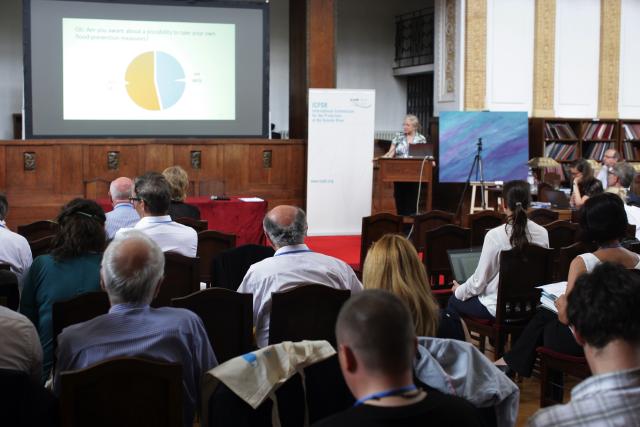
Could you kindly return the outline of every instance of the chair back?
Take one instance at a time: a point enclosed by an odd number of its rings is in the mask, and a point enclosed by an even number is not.
[[[236,291],[240,285],[250,266],[266,258],[272,257],[275,251],[271,247],[252,244],[248,244],[224,251],[214,257],[210,265],[210,274],[212,286],[225,288],[231,290]]]
[[[510,325],[524,324],[533,316],[540,299],[540,290],[535,287],[551,283],[552,278],[550,261],[554,250],[528,244],[521,251],[514,249],[500,252],[500,266],[496,312],[496,323]]]
[[[469,228],[465,228],[455,225],[445,225],[425,233],[425,246],[424,261],[431,283],[432,287],[437,287],[439,283],[438,279],[440,275],[444,275],[444,282],[446,286],[452,279],[452,274],[447,252],[450,249],[464,249],[470,247],[471,231]]]
[[[223,251],[234,248],[236,244],[236,236],[232,234],[228,234],[212,230],[207,230],[198,232],[198,242],[197,255],[200,260],[200,281],[209,284],[211,283],[211,266],[213,259]]]
[[[625,240],[636,240],[636,225],[632,224],[627,224],[625,235]]]
[[[592,252],[598,248],[594,245],[590,245],[582,242],[577,242],[565,247],[555,248],[555,251],[552,264],[553,268],[552,279],[554,282],[567,280],[570,265],[573,259],[577,256],[584,253]]]
[[[165,261],[164,278],[160,286],[159,292],[152,302],[152,307],[171,306],[171,299],[185,296],[200,290],[199,271],[199,259],[188,257],[172,252],[165,252]]]
[[[57,346],[57,338],[64,328],[79,323],[85,322],[108,312],[110,308],[110,303],[107,293],[103,291],[96,291],[81,294],[67,300],[54,302],[52,306],[53,343],[54,353]]]
[[[47,254],[50,252],[51,248],[55,235],[48,235],[32,241],[28,241],[32,254],[33,260],[38,256]]]
[[[198,233],[208,230],[208,221],[204,220],[198,220],[193,218],[187,217],[178,217],[173,221],[192,228]]]
[[[48,220],[43,220],[41,221],[37,221],[29,224],[23,225],[19,225],[17,228],[18,233],[26,238],[29,242],[37,240],[48,236],[52,236],[56,234],[59,228],[59,226],[56,222]]]
[[[549,202],[549,195],[548,197],[549,192],[550,192],[554,191],[554,187],[550,183],[544,182],[542,182],[538,184],[538,201],[541,202]]]
[[[471,230],[471,246],[482,246],[487,229],[492,229],[505,223],[506,214],[494,211],[487,210],[468,215],[468,225]]]
[[[8,308],[14,311],[17,311],[19,306],[19,289],[17,276],[13,272],[6,270],[0,270],[0,305]]]
[[[423,251],[425,246],[425,233],[429,231],[444,225],[451,224],[454,222],[454,214],[449,212],[438,210],[432,210],[432,211],[419,215],[413,217],[414,221],[412,236],[412,241],[418,252]]]
[[[27,426],[50,427],[58,426],[58,400],[51,392],[34,379],[26,371],[0,368],[0,411],[3,426]]]
[[[579,225],[568,221],[560,220],[543,225],[543,227],[548,231],[549,243],[550,248],[561,248],[569,246],[576,242]]]
[[[83,369],[60,373],[60,417],[61,425],[69,427],[80,426],[114,426],[119,425],[160,426],[173,427],[183,425],[183,405],[182,366],[178,364],[161,362],[130,357],[120,357],[101,362]]]
[[[210,342],[216,356],[218,363],[222,363],[232,358],[253,351],[253,299],[251,294],[244,294],[220,288],[210,288],[182,297],[172,299],[172,306],[190,310],[199,316],[202,320]]]
[[[360,261],[360,270],[362,270],[367,253],[371,245],[386,234],[402,233],[403,227],[403,218],[404,217],[386,213],[378,214],[362,218],[361,244]]]
[[[335,325],[338,314],[343,304],[347,301],[351,294],[350,290],[336,289],[325,285],[301,283],[293,288],[284,291],[271,293],[272,302],[269,331],[269,345],[285,341],[318,340],[327,340],[336,348]]]
[[[532,221],[540,225],[544,225],[558,220],[559,215],[558,212],[549,209],[543,208],[537,208],[531,210],[528,214],[528,218]]]

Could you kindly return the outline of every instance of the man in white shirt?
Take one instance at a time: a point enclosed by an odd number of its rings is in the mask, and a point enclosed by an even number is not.
[[[120,177],[111,182],[109,191],[109,195],[114,209],[106,214],[105,229],[109,240],[113,239],[117,231],[122,228],[133,227],[141,219],[130,200],[132,193],[133,183],[131,179],[126,177]]]
[[[635,177],[635,170],[629,163],[623,162],[619,162],[614,165],[608,173],[608,185],[607,192],[611,192],[621,197],[625,204],[624,205],[627,216],[628,223],[636,226],[636,238],[640,240],[640,208],[628,205],[627,197],[629,193],[629,189]]]
[[[256,329],[256,340],[259,347],[268,345],[272,293],[293,288],[302,284],[322,284],[339,289],[346,289],[356,292],[362,291],[362,286],[351,268],[341,260],[311,251],[304,243],[307,230],[306,214],[302,209],[292,206],[281,205],[274,208],[265,217],[263,223],[265,234],[276,251],[272,258],[268,258],[251,266],[238,289],[242,293],[253,293],[253,309],[254,325]]]
[[[6,307],[0,305],[0,368],[25,372],[30,375],[33,379],[39,383],[41,379],[42,365],[42,349],[37,331],[31,321],[23,315],[13,311]]]
[[[9,264],[10,270],[16,274],[21,288],[23,279],[32,263],[32,255],[30,247],[27,240],[22,236],[8,229],[5,221],[9,206],[5,195],[0,194],[0,264]]]
[[[603,189],[607,189],[609,184],[608,183],[608,173],[620,160],[620,154],[614,149],[609,149],[605,151],[603,159],[603,164],[596,178],[602,182]]]
[[[196,232],[193,228],[174,222],[168,214],[171,198],[169,185],[164,177],[160,173],[150,172],[135,179],[132,201],[135,208],[141,218],[133,228],[143,232],[158,244],[163,252],[174,252],[189,257],[196,257],[197,251],[198,237]],[[130,230],[122,227],[116,234],[116,238],[124,230]]]

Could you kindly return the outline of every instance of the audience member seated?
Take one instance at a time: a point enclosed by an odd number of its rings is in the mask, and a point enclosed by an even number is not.
[[[165,169],[162,174],[169,184],[171,192],[171,203],[169,209],[169,214],[173,220],[184,217],[200,220],[201,216],[198,207],[184,203],[187,196],[187,192],[189,185],[188,175],[184,169],[179,166],[173,166]]]
[[[106,236],[104,226],[106,218],[103,209],[94,201],[82,199],[74,199],[63,207],[56,220],[60,227],[53,240],[50,254],[36,257],[26,277],[20,303],[20,312],[28,317],[37,328],[43,351],[43,382],[49,375],[53,359],[53,346],[52,307],[53,303],[69,299],[82,293],[100,290],[99,267],[105,245]]]
[[[266,235],[276,251],[273,257],[265,259],[251,266],[238,289],[238,292],[253,294],[253,317],[257,343],[260,348],[268,344],[271,303],[271,293],[286,290],[302,284],[321,284],[340,289],[347,289],[356,292],[361,290],[362,286],[352,269],[341,260],[311,251],[304,243],[307,230],[306,214],[303,210],[293,206],[280,205],[268,212],[263,221],[263,227]]]
[[[602,161],[602,165],[596,177],[600,181],[604,190],[608,189],[609,185],[609,180],[608,176],[617,163],[621,161],[621,157],[619,152],[612,148],[605,150]]]
[[[640,269],[640,256],[622,247],[620,243],[626,232],[627,219],[622,200],[616,195],[609,193],[603,193],[589,198],[584,204],[580,218],[580,224],[582,231],[582,239],[587,243],[595,243],[599,246],[596,252],[579,255],[571,262],[568,275],[566,293],[556,300],[558,315],[546,309],[540,308],[534,317],[529,322],[511,350],[495,363],[500,366],[507,365],[506,371],[512,370],[525,377],[531,376],[536,356],[536,348],[541,345],[557,352],[577,356],[583,356],[583,349],[575,340],[566,316],[566,300],[576,285],[576,280],[580,275],[591,272],[601,262],[613,262],[629,269]]]
[[[444,394],[434,390],[424,390],[417,387],[413,379],[413,362],[416,355],[416,335],[410,312],[400,299],[387,291],[379,290],[367,290],[352,297],[343,307],[337,320],[336,331],[340,366],[347,385],[357,400],[354,407],[314,424],[316,426],[412,426],[437,425],[470,426],[481,425],[477,410],[469,403],[461,398]]]
[[[503,186],[504,203],[504,210],[507,215],[506,224],[489,230],[485,236],[480,258],[477,268],[471,277],[464,284],[458,284],[455,280],[452,289],[454,293],[449,300],[448,309],[459,314],[481,319],[494,319],[496,314],[497,294],[500,266],[500,252],[504,250],[520,249],[527,244],[536,244],[548,249],[549,243],[547,230],[527,218],[527,211],[531,202],[529,186],[526,181],[509,181]]]
[[[9,207],[7,199],[5,195],[0,193],[0,264],[8,264],[12,272],[17,275],[20,286],[22,287],[24,276],[28,270],[32,262],[32,255],[30,247],[27,240],[22,236],[9,230],[5,223]]]
[[[121,232],[105,251],[100,274],[102,286],[107,293],[111,304],[110,312],[88,321],[65,328],[59,337],[54,383],[54,391],[59,394],[59,376],[63,371],[80,369],[110,358],[125,356],[146,357],[152,359],[182,364],[184,392],[184,425],[191,427],[196,409],[199,404],[200,383],[203,373],[218,365],[200,317],[188,310],[170,307],[152,308],[148,305],[157,293],[163,277],[164,265],[164,255],[159,246],[142,232],[132,230]]]
[[[114,238],[115,234],[119,229],[124,228],[133,227],[141,219],[133,206],[130,200],[132,196],[132,191],[133,183],[131,179],[126,177],[120,177],[111,182],[109,192],[109,196],[114,209],[106,214],[106,227],[107,238],[110,240]]]
[[[570,403],[541,409],[529,421],[530,426],[635,426],[640,425],[640,318],[636,313],[640,304],[640,277],[622,266],[609,263],[604,263],[594,268],[593,273],[581,275],[576,281],[575,289],[568,295],[567,316],[577,341],[584,349],[584,353],[593,375],[573,388]]]
[[[392,292],[406,303],[412,315],[416,335],[421,337],[434,336],[445,338],[465,339],[460,317],[453,318],[454,313],[445,313],[440,322],[440,309],[432,294],[424,265],[420,260],[416,249],[405,237],[395,234],[387,234],[375,242],[368,251],[363,268],[363,284],[365,289],[382,289]]]
[[[25,372],[31,376],[36,382],[40,383],[42,375],[42,349],[37,332],[32,322],[26,317],[4,306],[0,306],[0,368]]]
[[[603,192],[603,188],[602,184],[593,174],[593,170],[586,159],[577,159],[572,164],[570,168],[570,172],[572,176],[572,190],[570,200],[571,206],[579,209],[590,196]]]
[[[627,215],[628,223],[636,226],[636,238],[640,240],[640,208],[636,206],[632,206],[628,204],[628,196],[630,194],[630,188],[633,183],[635,176],[635,170],[631,165],[625,162],[621,162],[615,164],[608,173],[608,184],[607,191],[616,194],[623,200],[625,210]]]
[[[188,257],[196,257],[198,238],[196,231],[190,227],[174,222],[168,214],[171,198],[170,187],[163,175],[151,172],[135,179],[134,186],[134,194],[131,199],[137,212],[142,217],[133,228],[146,234],[159,245],[163,252],[175,252]],[[116,235],[121,232],[131,229],[121,229]]]

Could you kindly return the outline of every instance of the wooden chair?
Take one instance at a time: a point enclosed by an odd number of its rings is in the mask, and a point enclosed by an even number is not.
[[[271,247],[253,244],[249,244],[226,250],[215,256],[210,264],[210,274],[212,286],[225,288],[233,291],[237,290],[250,266],[266,258],[273,256],[275,251]]]
[[[636,225],[632,224],[627,224],[625,236],[624,240],[636,240]]]
[[[200,260],[200,281],[210,285],[212,280],[211,275],[211,266],[213,259],[223,251],[234,248],[236,245],[236,236],[232,234],[228,234],[212,230],[207,230],[198,232],[198,242],[197,255]]]
[[[537,351],[540,361],[540,408],[563,403],[563,375],[567,374],[582,380],[590,376],[591,372],[586,360],[584,357],[578,357],[556,352],[546,347],[538,347]]]
[[[543,182],[538,184],[538,195],[537,200],[540,202],[549,202],[548,194],[550,191],[554,191],[554,189],[553,185],[546,182]]]
[[[28,241],[32,254],[33,260],[38,256],[47,254],[50,252],[51,248],[55,235],[48,235],[32,241]]]
[[[327,340],[336,348],[335,325],[338,314],[342,306],[351,295],[351,291],[338,289],[319,284],[302,284],[286,291],[272,293],[272,301],[269,331],[269,345],[285,341],[318,340]]]
[[[534,245],[526,245],[521,252],[514,249],[501,252],[496,312],[496,316],[494,320],[479,319],[462,316],[470,331],[478,333],[480,337],[480,351],[484,354],[485,346],[485,338],[489,337],[493,340],[495,349],[494,356],[496,360],[502,357],[507,336],[511,334],[517,336],[526,325],[535,312],[540,299],[540,290],[535,287],[551,282],[550,262],[553,250],[544,248]]]
[[[488,210],[468,215],[468,225],[471,230],[471,246],[482,246],[487,229],[492,229],[504,224],[506,216],[506,214]]]
[[[107,293],[103,291],[97,291],[81,294],[67,300],[54,302],[52,306],[53,347],[54,353],[57,346],[57,338],[64,328],[74,324],[85,322],[108,312],[110,308],[110,302]]]
[[[199,220],[187,217],[178,217],[174,221],[183,225],[188,226],[194,229],[198,233],[208,230],[208,221],[204,220]]]
[[[569,246],[577,242],[577,234],[579,229],[579,225],[568,221],[559,220],[546,224],[542,226],[548,231],[549,243],[550,248],[561,248]]]
[[[200,291],[184,297],[172,299],[172,306],[191,310],[201,318],[218,362],[222,363],[232,358],[254,350],[253,339],[253,299],[251,294],[243,294],[220,288],[212,288]]]
[[[559,215],[558,212],[549,209],[541,208],[537,208],[531,210],[528,214],[528,218],[532,221],[540,225],[544,225],[558,220]]]
[[[14,311],[18,311],[20,297],[19,294],[19,289],[17,276],[13,272],[6,270],[0,270],[0,305],[8,308]]]
[[[48,220],[43,220],[24,225],[19,225],[17,228],[18,233],[26,238],[29,242],[37,240],[48,236],[52,236],[56,234],[59,228],[59,226],[56,222]]]
[[[101,362],[89,367],[73,371],[62,372],[60,376],[60,424],[67,427],[84,426],[161,426],[172,427],[184,425],[183,406],[182,366],[178,364],[161,362],[130,357],[120,357]]]
[[[171,299],[185,296],[200,290],[199,271],[199,259],[187,257],[173,252],[165,252],[165,263],[164,278],[160,286],[159,292],[152,302],[152,307],[171,306]]]
[[[471,229],[460,227],[456,225],[445,225],[429,231],[425,235],[425,244],[424,263],[429,276],[432,288],[438,289],[439,285],[439,277],[444,275],[444,286],[448,288],[452,278],[452,274],[448,257],[447,250],[452,249],[464,249],[470,247],[471,233]]]
[[[2,414],[1,425],[6,426],[25,426],[58,427],[58,400],[50,391],[42,386],[39,381],[35,381],[28,372],[21,370],[16,370],[0,368],[0,414]]]
[[[412,241],[418,252],[424,251],[425,243],[425,233],[441,226],[453,223],[455,215],[449,212],[438,210],[432,210],[432,211],[413,217],[414,221],[412,236]]]
[[[360,264],[359,269],[362,270],[367,253],[372,244],[386,234],[401,234],[403,230],[403,218],[404,217],[386,213],[382,213],[362,218],[361,246],[360,259]]]
[[[594,245],[590,245],[582,242],[573,243],[575,244],[560,248],[555,248],[552,263],[552,282],[567,281],[569,268],[572,261],[575,257],[583,253],[592,252],[598,248]]]

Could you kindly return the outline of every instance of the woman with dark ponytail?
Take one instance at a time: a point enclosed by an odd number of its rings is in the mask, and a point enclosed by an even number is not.
[[[549,248],[548,234],[546,229],[528,219],[527,210],[530,205],[530,198],[529,185],[526,181],[508,181],[503,188],[503,205],[507,218],[506,224],[488,231],[485,237],[479,262],[474,273],[463,285],[453,281],[453,294],[449,300],[448,309],[462,315],[485,319],[493,319],[496,313],[497,293],[500,265],[500,252],[504,250],[521,249],[529,243]]]

